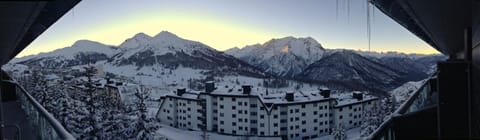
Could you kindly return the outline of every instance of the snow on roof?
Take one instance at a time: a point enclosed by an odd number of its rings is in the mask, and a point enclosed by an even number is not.
[[[331,93],[330,96],[326,98],[320,94],[321,90],[326,90],[329,88],[322,88],[318,90],[308,90],[290,91],[292,90],[284,91],[277,91],[279,90],[268,91],[268,96],[265,88],[257,87],[251,87],[251,91],[250,94],[244,94],[243,91],[242,86],[235,85],[227,87],[221,86],[216,86],[216,89],[208,94],[220,96],[233,96],[258,97],[263,103],[284,104],[298,103],[311,102],[325,100],[333,100],[337,101],[337,106],[341,106],[369,101],[374,99],[378,99],[377,97],[361,92],[356,91],[350,92],[339,92]],[[174,92],[163,94],[163,96],[170,96],[189,99],[198,99],[199,94],[206,91],[189,90],[181,96],[174,94]],[[287,93],[294,93],[294,97],[293,101],[288,101],[285,97]],[[353,93],[363,94],[363,99],[359,100],[353,97]]]
[[[361,100],[358,99],[353,97],[353,93],[359,93],[358,91],[354,91],[352,92],[346,92],[342,93],[332,94],[331,97],[336,99],[337,103],[336,105],[337,107],[342,106],[359,103],[372,100],[378,99],[377,97],[369,94],[360,92],[362,95],[363,93],[363,99]]]
[[[49,80],[59,79],[60,77],[54,74],[47,74],[49,75],[45,75],[45,78]]]

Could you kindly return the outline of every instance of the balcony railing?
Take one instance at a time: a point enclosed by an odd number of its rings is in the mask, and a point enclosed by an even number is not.
[[[421,129],[424,127],[435,127],[430,123],[435,123],[437,120],[431,119],[422,122],[417,119],[424,118],[431,118],[436,115],[437,96],[436,89],[436,78],[432,78],[426,82],[412,95],[393,113],[391,117],[384,122],[371,134],[366,139],[373,140],[392,140],[399,139],[398,137],[403,134],[405,127],[409,127],[406,125],[415,125],[420,126],[412,129]],[[407,122],[419,122],[424,123],[430,125],[414,124],[410,124],[400,123],[404,121]],[[410,129],[407,137],[415,136],[414,132]],[[430,133],[425,133],[424,136],[428,138]],[[433,130],[431,129],[429,128],[428,131]],[[424,130],[418,130],[421,131],[426,131]]]
[[[51,114],[32,97],[24,88],[20,86],[17,82],[8,80],[4,80],[4,85],[9,85],[14,86],[16,93],[17,98],[21,105],[21,107],[25,112],[28,118],[27,118],[30,123],[30,126],[33,128],[34,132],[33,132],[39,139],[48,139],[48,140],[52,139],[73,140],[75,139],[61,124],[59,121],[54,118],[52,114]],[[32,132],[21,132],[24,133],[32,133]]]

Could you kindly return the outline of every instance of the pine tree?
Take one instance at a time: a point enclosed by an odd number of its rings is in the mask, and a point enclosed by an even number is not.
[[[347,138],[346,130],[341,122],[337,127],[332,130],[332,134],[334,138],[334,140],[346,140]]]
[[[86,130],[88,135],[87,136],[88,139],[98,139],[97,134],[99,128],[98,127],[97,120],[98,120],[96,111],[97,107],[96,100],[96,89],[94,86],[94,82],[92,81],[92,77],[93,77],[96,71],[96,69],[92,66],[87,66],[89,67],[85,67],[86,72],[85,73],[87,80],[85,84],[85,93],[87,93],[87,108],[89,112],[88,116],[87,121],[90,126]]]
[[[152,139],[153,135],[154,129],[151,122],[153,120],[148,117],[148,111],[146,106],[146,102],[149,98],[149,94],[152,91],[144,86],[139,86],[141,87],[136,90],[135,95],[138,99],[136,103],[137,111],[137,124],[136,122],[137,133],[136,138],[139,139]]]

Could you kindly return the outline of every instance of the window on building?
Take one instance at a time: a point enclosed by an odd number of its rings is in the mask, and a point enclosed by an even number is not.
[[[313,122],[316,123],[319,121],[316,119],[314,119]]]
[[[236,135],[234,134],[236,134],[236,130],[232,130],[232,134]]]
[[[301,108],[305,108],[305,104],[303,104],[302,103]]]
[[[306,133],[306,129],[302,129],[302,132],[305,133]]]
[[[223,117],[224,115],[224,113],[220,113],[220,117]]]
[[[290,113],[293,113],[293,109],[290,109]]]
[[[304,112],[302,112],[302,116],[306,116],[306,113]]]
[[[222,101],[223,101],[223,97],[218,98]]]
[[[274,119],[278,118],[278,115],[273,115],[273,118],[276,118]]]
[[[232,118],[236,118],[236,114],[232,114]]]
[[[278,134],[278,132],[276,131],[274,131],[274,135],[277,136]]]
[[[231,98],[232,101],[236,101],[236,98],[232,97],[234,98]]]
[[[302,122],[303,125],[307,123],[306,122],[305,120],[303,121]]]
[[[241,106],[242,106],[242,102],[238,102],[238,105]]]
[[[344,117],[341,115],[340,114],[339,119],[342,119]]]
[[[235,110],[236,108],[236,106],[232,106],[232,110]]]
[[[264,117],[264,115],[260,115],[260,118],[263,119]]]
[[[220,124],[223,125],[224,123],[224,121],[220,121]]]
[[[299,111],[299,109],[295,109],[295,112],[298,113]]]
[[[343,108],[344,107],[339,108],[339,112],[340,112],[344,109]]]
[[[232,122],[232,126],[236,126],[236,122]]]
[[[260,123],[260,127],[264,127],[266,125],[264,123]]]
[[[278,127],[278,123],[274,123],[273,127],[274,125],[274,127]]]
[[[314,111],[313,114],[316,115],[319,113],[316,111]]]
[[[220,105],[220,109],[223,109],[225,107],[222,105]]]

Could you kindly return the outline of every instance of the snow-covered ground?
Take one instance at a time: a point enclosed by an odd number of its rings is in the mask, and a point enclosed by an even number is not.
[[[360,137],[361,131],[359,126],[358,128],[350,129],[346,131],[347,136],[347,140],[360,140],[364,139]],[[332,140],[334,139],[333,135],[327,135],[325,136],[319,137],[312,140]]]
[[[178,129],[168,126],[164,125],[160,125],[163,126],[157,130],[156,134],[162,135],[166,137],[170,140],[201,140],[202,138],[202,132],[200,131],[188,131],[180,129]],[[244,139],[253,140],[281,140],[281,138],[279,137],[245,137],[239,136],[223,135],[219,134],[210,132],[206,132],[206,135],[207,139],[214,140],[240,140]]]

